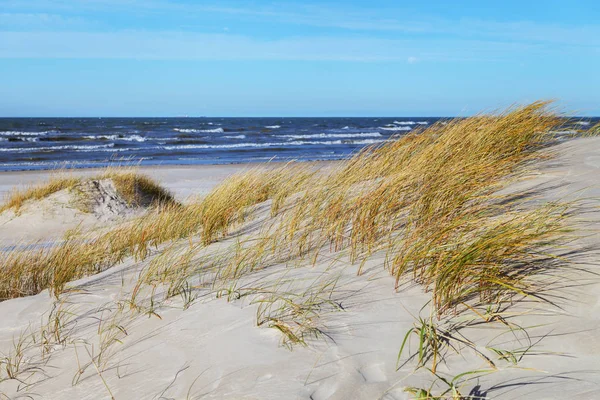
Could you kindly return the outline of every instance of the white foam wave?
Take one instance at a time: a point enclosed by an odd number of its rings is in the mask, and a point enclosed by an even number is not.
[[[88,136],[84,136],[84,138],[94,140],[102,139],[107,140],[112,140],[131,141],[144,142],[148,139],[139,135],[132,135],[128,136],[118,135],[86,135]]]
[[[586,121],[579,121],[575,123],[583,126],[589,126],[590,124],[590,122]]]
[[[224,136],[224,138],[237,139],[245,139],[246,137],[246,136],[242,134],[240,135],[234,135],[228,136]]]
[[[415,124],[422,125],[426,125],[429,123],[425,121],[417,121],[419,122],[411,121],[394,121],[393,123],[397,125],[417,125]]]
[[[32,132],[12,131],[0,131],[0,135],[9,136],[38,136],[45,135],[49,133],[54,133],[57,131],[50,131]]]
[[[410,126],[394,126],[392,127],[379,127],[378,129],[389,131],[408,131],[412,129]]]
[[[381,137],[382,135],[378,132],[365,132],[361,133],[340,133],[336,134],[330,133],[310,134],[304,135],[293,134],[287,135],[276,135],[276,137],[284,138],[297,139],[327,138],[341,138],[364,137]]]
[[[349,126],[345,126],[340,129],[347,130],[351,128]]]
[[[109,144],[105,145],[71,145],[53,146],[41,147],[19,148],[0,148],[0,152],[13,152],[17,153],[32,152],[45,152],[63,150],[88,151],[102,151],[103,149],[107,149],[112,148],[115,144]]]
[[[272,129],[278,129],[282,127],[279,125],[273,125],[271,126],[265,126],[265,128]]]
[[[207,129],[204,130],[200,129],[190,129],[178,128],[174,128],[173,130],[178,132],[185,133],[222,133],[225,131],[221,128]]]
[[[384,139],[365,139],[361,140],[344,140],[322,141],[308,141],[302,140],[283,142],[253,143],[227,144],[228,145],[209,145],[205,144],[191,145],[184,145],[166,146],[157,148],[155,149],[174,150],[201,149],[219,149],[242,148],[257,148],[274,147],[291,146],[314,145],[331,145],[352,144],[356,145],[365,144],[370,144],[379,143],[385,141]]]

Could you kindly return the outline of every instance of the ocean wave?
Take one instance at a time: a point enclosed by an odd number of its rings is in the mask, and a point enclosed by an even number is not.
[[[383,139],[364,139],[362,140],[344,140],[322,141],[306,141],[302,140],[283,142],[253,143],[245,143],[221,145],[210,145],[206,144],[192,145],[179,145],[159,147],[154,149],[175,150],[200,149],[221,149],[244,148],[254,148],[277,147],[291,146],[314,145],[335,145],[348,144],[355,145],[380,143],[386,141]]]
[[[278,129],[282,127],[279,125],[273,125],[271,126],[265,126],[265,128],[272,129]]]
[[[590,124],[590,122],[586,121],[579,121],[575,123],[583,126],[589,126]]]
[[[283,138],[298,139],[326,138],[340,138],[363,137],[381,137],[382,135],[378,132],[364,132],[360,133],[336,133],[338,134],[330,133],[311,134],[303,135],[294,134],[284,135],[275,135],[275,137]]]
[[[235,135],[227,136],[223,136],[224,138],[235,139],[245,139],[246,137],[247,136],[242,134],[240,135]]]
[[[389,131],[408,131],[412,129],[410,126],[390,126],[388,127],[379,127],[378,129]]]
[[[351,128],[349,126],[345,126],[340,129],[347,130]]]
[[[49,133],[56,133],[56,131],[50,131],[32,132],[12,131],[0,131],[0,135],[7,136],[36,136],[45,135]]]
[[[103,151],[103,149],[108,149],[114,147],[114,144],[109,144],[105,145],[72,145],[52,146],[40,147],[18,148],[0,148],[0,152],[11,152],[15,153],[36,152],[47,152],[63,150],[88,151]]]
[[[397,125],[417,125],[415,124],[422,125],[426,125],[429,123],[425,121],[417,121],[419,122],[411,121],[394,121],[393,123]]]
[[[200,132],[209,133],[224,133],[224,129],[222,128],[216,128],[212,129],[200,130]]]
[[[177,132],[186,133],[222,133],[224,132],[223,128],[205,129],[203,129],[205,130],[199,129],[176,128],[172,129]]]
[[[95,140],[112,140],[131,141],[144,142],[148,139],[139,135],[132,135],[128,136],[120,135],[89,135],[85,136],[82,136],[86,139]]]

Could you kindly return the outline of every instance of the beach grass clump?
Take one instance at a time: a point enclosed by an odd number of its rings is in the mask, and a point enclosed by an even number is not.
[[[127,203],[130,206],[140,206],[146,203],[155,204],[160,204],[175,203],[176,201],[171,193],[148,176],[132,170],[108,169],[97,178],[99,179],[110,179],[113,183],[117,191]]]
[[[56,175],[51,177],[48,181],[41,184],[33,185],[24,189],[15,189],[10,192],[1,206],[0,204],[0,213],[10,209],[18,212],[25,202],[32,200],[40,200],[49,196],[59,191],[66,189],[71,189],[81,182],[81,178],[61,175]]]
[[[269,169],[257,168],[231,176],[213,190],[201,203],[200,210],[202,221],[202,230],[201,234],[203,243],[208,244],[228,234],[229,227],[235,223],[243,223],[250,214],[252,206],[272,199],[271,214],[275,215],[284,204],[286,199],[293,194],[304,190],[306,184],[314,173],[306,167],[287,164],[282,167]]]
[[[501,113],[443,122],[426,129],[362,151],[340,165],[329,174],[300,173],[284,168],[269,170],[253,170],[232,177],[216,188],[199,204],[201,241],[206,245],[228,234],[229,226],[245,220],[255,205],[270,199],[281,199],[269,224],[249,246],[237,246],[218,272],[220,279],[237,279],[243,274],[264,268],[275,263],[311,255],[313,261],[327,244],[332,252],[349,249],[351,260],[366,260],[377,250],[387,254],[385,266],[396,278],[397,287],[404,278],[414,279],[432,293],[434,307],[440,315],[469,300],[500,301],[506,293],[523,294],[534,289],[526,279],[543,265],[557,264],[547,249],[559,243],[568,231],[565,227],[569,205],[555,204],[541,206],[527,205],[529,194],[497,195],[498,191],[526,172],[531,162],[551,156],[546,150],[553,140],[552,129],[562,122],[549,108],[549,103],[538,102],[524,107],[513,108]]]
[[[563,206],[534,209],[530,212],[519,212],[519,207],[528,199],[522,198],[519,203],[495,194],[524,173],[531,162],[548,157],[550,152],[544,151],[553,140],[552,130],[562,122],[545,101],[514,108],[501,113],[441,122],[423,130],[360,152],[327,177],[311,181],[310,187],[283,216],[274,240],[285,239],[284,251],[300,256],[310,251],[320,251],[326,243],[334,251],[349,249],[352,260],[365,259],[378,250],[386,250],[388,255],[387,267],[396,278],[397,284],[408,274],[432,292],[439,312],[444,312],[471,295],[508,290],[519,291],[526,271],[530,271],[544,248],[550,247],[561,233],[566,213]]]
[[[90,200],[85,197],[89,196],[89,190],[81,190],[82,183],[104,180],[111,180],[116,191],[130,207],[164,204],[177,202],[170,192],[148,176],[131,169],[119,169],[109,168],[95,176],[87,178],[71,176],[60,174],[52,176],[48,181],[22,189],[15,189],[10,192],[4,202],[0,207],[0,213],[13,208],[17,213],[25,202],[44,199],[53,194],[62,190],[68,190],[79,189],[77,203],[85,204]],[[88,207],[80,207],[86,211]]]
[[[258,326],[265,326],[276,329],[282,333],[282,344],[291,350],[296,345],[307,346],[309,339],[316,339],[327,335],[326,329],[322,324],[322,318],[324,314],[343,310],[342,305],[334,298],[339,277],[321,278],[313,282],[304,290],[300,290],[290,287],[285,288],[283,284],[271,290],[265,290],[253,299],[252,303],[258,304],[256,322]]]

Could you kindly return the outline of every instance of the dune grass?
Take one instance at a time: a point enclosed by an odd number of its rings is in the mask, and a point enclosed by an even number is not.
[[[218,186],[201,202],[200,211],[202,218],[202,240],[204,244],[208,244],[223,236],[227,235],[229,227],[235,222],[243,222],[249,214],[249,207],[272,198],[271,214],[275,216],[284,204],[286,199],[293,194],[303,190],[314,174],[308,167],[287,164],[283,167],[268,169],[254,169],[241,173],[233,175]]]
[[[207,244],[226,234],[233,220],[242,221],[253,205],[277,196],[285,199],[285,206],[278,208],[275,216],[263,224],[258,234],[248,243],[236,244],[213,270],[220,282],[234,282],[241,276],[277,263],[306,258],[314,262],[320,253],[348,251],[351,260],[363,263],[378,251],[387,254],[385,266],[396,279],[396,285],[411,280],[418,282],[432,295],[431,307],[436,318],[470,309],[476,304],[500,304],[512,301],[513,296],[534,296],[539,284],[530,278],[544,270],[559,267],[566,261],[551,252],[564,243],[570,231],[568,221],[571,203],[537,204],[534,193],[498,193],[515,180],[527,173],[532,162],[552,157],[553,130],[563,122],[543,101],[524,107],[518,107],[496,114],[444,122],[379,146],[368,148],[341,164],[331,174],[311,175],[294,182],[282,171],[254,171],[234,177],[215,189],[200,207],[203,220],[214,234],[204,233],[203,243]],[[147,270],[143,280],[168,284],[170,274],[177,277],[177,288],[190,276],[206,270],[204,265],[195,266],[185,254],[186,262],[161,260],[161,274]],[[286,186],[276,186],[277,179],[286,182]],[[173,269],[168,275],[169,265],[186,267]]]
[[[119,169],[109,168],[97,175],[88,178],[72,176],[65,173],[61,173],[51,176],[48,181],[21,189],[14,189],[7,196],[0,208],[0,213],[10,209],[18,212],[26,202],[40,200],[62,190],[71,190],[76,189],[85,181],[111,180],[117,192],[129,206],[134,207],[149,204],[155,205],[172,203],[176,202],[171,193],[148,176],[140,173],[134,169],[127,168]],[[80,191],[81,195],[85,196],[84,192]],[[85,202],[86,198],[78,200]]]
[[[548,108],[548,103],[538,102],[525,107],[515,108],[496,115],[484,115],[437,124],[427,129],[361,152],[340,167],[338,171],[312,184],[284,216],[275,236],[277,241],[284,237],[285,251],[301,256],[307,252],[320,250],[325,243],[335,251],[349,249],[352,259],[365,259],[376,250],[387,250],[388,256],[387,267],[396,278],[397,284],[407,273],[434,293],[434,303],[440,314],[473,295],[519,289],[524,274],[539,259],[542,248],[550,246],[561,234],[566,207],[558,205],[524,211],[507,196],[497,196],[497,192],[524,171],[531,161],[547,157],[548,153],[541,151],[554,139],[549,132],[561,122]]]
[[[11,277],[0,283],[0,298],[31,294],[50,286],[59,291],[68,280],[94,273],[131,255],[139,259],[145,258],[151,249],[165,242],[199,234],[201,244],[207,245],[228,234],[231,226],[245,221],[256,204],[271,200],[272,227],[250,248],[240,249],[224,268],[232,278],[240,272],[261,268],[269,253],[290,259],[311,254],[314,260],[327,244],[332,251],[350,250],[351,260],[365,261],[375,251],[388,253],[386,266],[396,278],[397,285],[405,276],[422,283],[427,291],[432,291],[435,309],[441,314],[472,298],[501,298],[505,292],[524,293],[529,289],[525,279],[545,257],[545,251],[564,233],[563,224],[568,206],[560,205],[523,209],[518,203],[496,193],[525,170],[532,161],[549,156],[544,150],[553,139],[550,131],[562,122],[544,101],[526,106],[513,108],[503,112],[444,122],[358,153],[329,174],[316,174],[309,168],[288,165],[278,168],[254,169],[227,179],[202,200],[185,206],[164,205],[131,223],[81,243],[71,239],[50,250],[2,255],[4,268],[11,271]],[[160,198],[169,198],[167,194],[145,178],[109,171],[105,175],[110,176],[128,201],[135,202],[139,188],[146,188]]]
[[[108,170],[95,179],[112,179],[116,187],[125,199],[129,199],[133,203],[138,202],[140,194],[153,196],[157,207],[153,207],[143,216],[123,224],[101,235],[76,231],[65,237],[64,241],[52,247],[35,250],[15,250],[0,253],[0,263],[5,273],[0,281],[0,300],[31,295],[49,287],[56,294],[61,293],[67,282],[99,272],[131,256],[138,260],[146,258],[154,248],[165,242],[192,236],[200,232],[202,243],[206,245],[226,234],[230,226],[244,221],[249,215],[248,207],[271,198],[274,199],[272,209],[274,213],[281,207],[287,194],[295,191],[311,174],[307,168],[290,166],[285,168],[269,169],[265,171],[251,170],[243,174],[233,176],[216,189],[203,201],[182,205],[176,202],[169,193],[147,177],[131,171]],[[290,187],[295,189],[283,190]]]
[[[72,188],[80,183],[81,179],[76,177],[64,176],[59,174],[51,177],[48,181],[41,184],[31,186],[24,189],[14,189],[9,193],[4,202],[0,207],[0,213],[13,208],[14,212],[18,212],[24,203],[31,200],[39,200],[47,197],[59,191]]]
[[[176,202],[171,193],[151,178],[134,170],[126,170],[109,168],[95,179],[108,179],[112,180],[116,190],[123,198],[129,206],[141,206],[145,200],[155,204],[167,204]]]
[[[497,370],[497,364],[517,365],[527,351],[477,345],[461,333],[465,327],[496,323],[513,333],[524,330],[506,321],[501,311],[519,296],[535,298],[540,287],[534,278],[541,272],[561,267],[567,261],[553,252],[568,241],[571,203],[540,203],[533,193],[507,192],[511,183],[528,173],[534,162],[552,157],[553,131],[564,123],[545,101],[500,112],[438,123],[384,143],[364,149],[327,173],[317,173],[310,167],[293,165],[253,169],[230,177],[201,200],[185,205],[176,204],[165,191],[133,173],[106,172],[128,204],[139,204],[141,190],[161,199],[147,214],[98,236],[80,232],[68,236],[62,244],[48,249],[0,252],[0,300],[34,294],[48,288],[57,295],[65,291],[69,281],[101,271],[128,258],[145,259],[156,249],[161,249],[143,268],[128,300],[131,308],[150,315],[156,314],[154,300],[159,295],[166,300],[180,295],[185,309],[193,303],[199,286],[231,301],[248,295],[257,307],[256,324],[280,330],[285,346],[306,345],[311,338],[326,335],[320,320],[321,315],[342,308],[333,298],[337,280],[324,280],[300,291],[293,287],[239,287],[240,278],[278,263],[314,264],[324,252],[357,265],[357,274],[362,274],[362,265],[375,254],[386,255],[383,265],[395,279],[396,289],[406,282],[417,282],[431,295],[427,317],[416,317],[414,326],[404,333],[398,356],[399,365],[410,360],[444,386],[436,396],[434,387],[406,389],[417,398],[463,398],[460,389],[473,378]],[[487,365],[485,370],[477,369],[452,376],[442,375],[437,366],[447,361],[446,353],[462,351],[472,351]],[[245,223],[260,204],[263,214],[249,241],[239,241],[206,258],[207,246],[231,234],[234,227]],[[418,350],[407,356],[412,338],[418,337]],[[90,355],[94,367],[101,363]],[[187,238],[189,246],[178,239]]]

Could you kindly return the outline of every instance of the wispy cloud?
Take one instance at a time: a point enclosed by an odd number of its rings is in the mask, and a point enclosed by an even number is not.
[[[224,5],[157,0],[94,0],[82,1],[54,0],[31,0],[27,2],[8,0],[2,4],[7,11],[0,14],[0,58],[108,58],[217,60],[327,60],[350,61],[397,61],[408,62],[484,60],[494,61],[541,55],[567,56],[582,50],[600,52],[600,28],[596,26],[568,26],[521,21],[503,22],[469,19],[448,20],[433,16],[412,15],[401,10],[382,10],[341,6],[279,4],[275,5]],[[170,15],[180,25],[152,30],[134,30],[94,23],[98,13],[125,15],[130,17]],[[253,32],[229,34],[238,31],[235,26],[221,25],[211,33],[206,31],[203,23],[192,23],[200,16],[210,20],[212,16],[233,16],[241,20],[250,18],[255,25],[279,24],[268,39]],[[299,25],[329,28],[325,30],[305,29],[301,34],[286,27]]]
[[[8,10],[43,10],[48,13],[99,12],[115,12],[133,15],[171,13],[192,19],[209,14],[231,16],[261,20],[266,23],[279,22],[294,25],[302,25],[337,29],[341,31],[362,31],[374,33],[386,33],[409,34],[417,38],[421,35],[436,35],[455,38],[542,44],[557,44],[581,47],[600,47],[600,27],[596,25],[576,25],[536,22],[523,20],[507,21],[499,21],[468,18],[449,19],[433,15],[416,14],[412,11],[399,7],[383,9],[376,7],[358,7],[347,4],[336,5],[326,4],[256,3],[230,3],[185,2],[158,0],[90,0],[84,1],[62,0],[30,0],[26,2],[11,0],[6,0],[2,6]]]
[[[317,36],[284,38],[275,40],[258,39],[241,35],[225,34],[208,34],[181,32],[120,31],[116,32],[0,32],[0,58],[83,58],[138,59],[207,60],[324,60],[374,62],[379,61],[399,61],[413,63],[417,61],[428,61],[501,60],[503,56],[538,53],[545,54],[549,51],[542,47],[499,42],[440,40],[418,41],[395,39]]]

